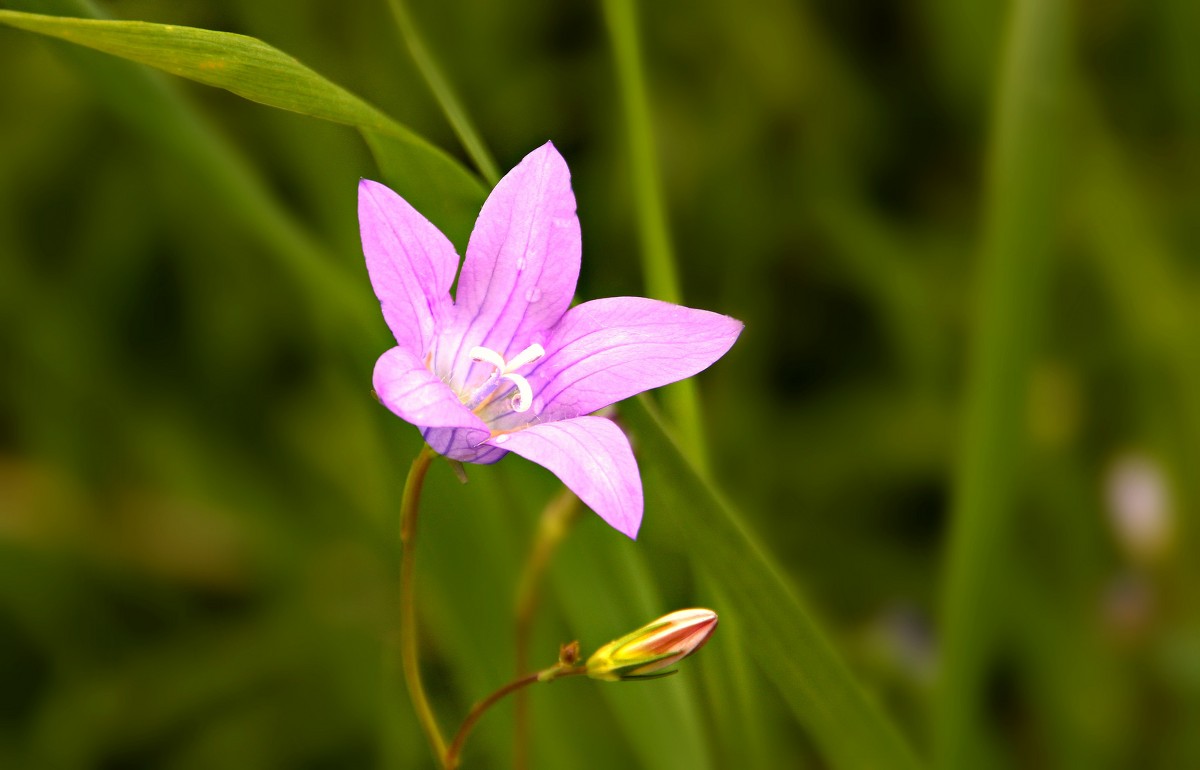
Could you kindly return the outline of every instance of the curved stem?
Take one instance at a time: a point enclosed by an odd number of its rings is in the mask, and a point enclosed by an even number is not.
[[[544,509],[530,554],[526,562],[518,585],[515,613],[516,674],[519,678],[527,671],[533,619],[539,601],[542,578],[557,547],[565,537],[581,510],[578,498],[569,490],[564,488]],[[528,693],[522,692],[517,695],[515,706],[514,770],[525,770],[529,765],[529,745],[530,725]]]
[[[559,664],[550,669],[540,672],[531,673],[505,685],[474,705],[459,729],[445,755],[444,766],[445,770],[456,770],[463,747],[473,728],[485,712],[498,701],[510,694],[540,681],[551,681],[557,678],[585,674],[587,670],[583,665],[571,668],[564,668]]]
[[[419,502],[425,476],[435,454],[426,444],[414,460],[406,480],[401,507],[401,529],[402,557],[400,575],[400,640],[403,673],[411,700],[423,730],[436,757],[440,760],[446,754],[446,744],[428,701],[420,675],[415,600],[415,541]]]

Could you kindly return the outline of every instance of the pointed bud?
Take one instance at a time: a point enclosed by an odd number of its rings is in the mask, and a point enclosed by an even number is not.
[[[697,608],[677,611],[662,617],[600,648],[586,662],[588,677],[609,681],[652,678],[667,676],[675,671],[661,671],[698,650],[715,630],[718,620],[716,613],[710,610]]]

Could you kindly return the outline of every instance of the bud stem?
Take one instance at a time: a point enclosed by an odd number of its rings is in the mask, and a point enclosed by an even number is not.
[[[462,724],[445,754],[443,765],[446,770],[456,770],[459,764],[461,752],[470,733],[483,714],[493,705],[508,695],[538,682],[548,682],[558,678],[586,674],[585,666],[565,666],[560,663],[550,668],[521,677],[505,685],[474,705]]]

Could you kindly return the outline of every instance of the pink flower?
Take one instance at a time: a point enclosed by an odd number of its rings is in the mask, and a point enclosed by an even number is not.
[[[385,186],[365,179],[360,183],[359,210],[362,244],[371,281],[397,345],[380,356],[374,371],[374,390],[387,409],[420,428],[427,443],[440,454],[463,462],[494,463],[510,451],[546,467],[614,528],[635,538],[642,516],[642,486],[627,438],[613,422],[590,413],[643,391],[686,378],[708,367],[731,347],[744,325],[726,316],[643,298],[625,297],[589,301],[570,309],[580,267],[580,228],[566,163],[549,142],[528,155],[501,180],[485,202],[469,240],[454,300],[449,295],[460,260],[449,240],[409,204]]]

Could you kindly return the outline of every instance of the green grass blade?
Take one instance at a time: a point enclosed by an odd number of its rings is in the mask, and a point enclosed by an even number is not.
[[[429,179],[440,180],[442,190],[451,189],[463,200],[482,201],[485,192],[478,179],[447,154],[354,95],[326,79],[293,58],[253,37],[188,27],[140,22],[71,18],[0,10],[0,23],[78,44],[205,84],[218,87],[261,104],[355,127],[363,132],[382,167],[394,169],[387,179],[397,191],[438,224],[443,213],[454,211],[458,204],[430,191]]]
[[[187,165],[189,177],[205,185],[214,200],[222,203],[260,236],[266,256],[277,260],[280,266],[300,282],[315,314],[334,327],[349,322],[357,333],[379,331],[377,314],[345,271],[339,270],[329,254],[267,188],[250,164],[218,134],[210,130],[204,119],[159,76],[133,64],[76,46],[65,46],[61,51],[74,66],[80,78],[131,127]],[[64,13],[95,15],[95,7],[82,0],[6,0],[5,6],[34,7]]]
[[[486,181],[493,186],[499,181],[500,175],[495,162],[439,65],[425,46],[403,0],[390,0],[390,6],[404,41],[413,59],[463,146]]]
[[[935,745],[941,768],[978,767],[985,677],[992,634],[989,628],[1000,560],[996,556],[1012,506],[1023,437],[1033,344],[1044,303],[1057,199],[1056,158],[1061,131],[1067,27],[1066,8],[1062,0],[1019,0],[1015,4],[999,73],[999,96],[993,119],[985,224],[978,278],[974,326],[959,463],[956,473],[942,612],[944,658],[935,714]]]
[[[681,302],[681,290],[675,265],[658,167],[640,49],[636,12],[631,0],[605,0],[604,9],[610,32],[618,82],[624,113],[631,160],[636,205],[642,243],[647,289],[652,296],[670,302]]]
[[[833,768],[916,768],[921,766],[894,726],[884,717],[859,686],[847,666],[768,553],[744,527],[737,513],[715,492],[669,434],[645,397],[623,403],[622,420],[636,438],[647,496],[647,508],[656,512],[643,531],[647,545],[683,549],[707,578],[719,582],[726,597],[738,607],[749,654],[776,687]]]
[[[229,91],[259,103],[348,125],[408,136],[414,141],[422,141],[366,103],[318,75],[293,58],[252,37],[189,27],[142,22],[70,18],[11,11],[0,11],[0,21],[10,26],[65,40]]]
[[[699,605],[721,607],[719,644],[707,645],[704,652],[702,676],[709,706],[710,727],[722,767],[766,768],[771,766],[774,747],[769,744],[769,728],[774,714],[768,705],[772,702],[760,694],[763,678],[750,657],[750,639],[735,602],[729,598],[721,583],[709,575],[700,575],[701,599]]]
[[[634,186],[634,200],[637,214],[647,294],[652,297],[679,304],[682,297],[669,230],[654,144],[647,91],[643,75],[636,14],[632,0],[605,0],[604,9],[609,28],[618,83],[625,118]],[[696,385],[689,379],[664,389],[664,400],[685,441],[689,456],[702,466],[708,461]]]

